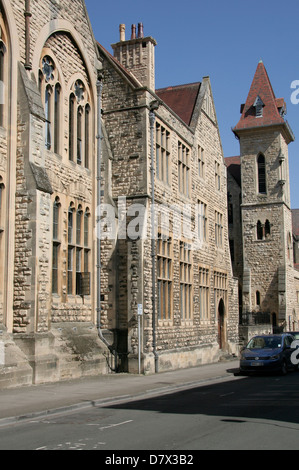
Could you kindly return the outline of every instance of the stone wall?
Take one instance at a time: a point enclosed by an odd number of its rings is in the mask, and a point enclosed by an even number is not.
[[[157,321],[156,337],[157,341],[157,352],[161,360],[161,369],[181,367],[212,361],[219,356],[218,333],[218,303],[220,299],[214,290],[214,272],[223,272],[227,277],[227,285],[223,295],[225,299],[225,338],[227,351],[235,352],[238,341],[238,289],[236,280],[232,278],[232,273],[228,239],[226,173],[214,107],[210,105],[205,111],[198,109],[200,117],[192,129],[185,124],[166,107],[161,105],[156,114],[157,121],[163,124],[170,132],[170,146],[171,164],[170,185],[155,179],[155,202],[158,207],[177,207],[182,211],[187,204],[191,207],[193,236],[196,230],[195,209],[199,200],[204,201],[207,205],[208,232],[206,241],[198,247],[193,246],[192,255],[193,287],[194,304],[192,321],[182,322],[180,304],[180,273],[179,250],[180,237],[173,240],[173,316],[169,322]],[[151,166],[151,137],[149,125],[149,104],[155,96],[128,83],[110,60],[103,55],[104,84],[103,95],[103,115],[111,152],[112,195],[116,205],[119,197],[127,197],[127,207],[134,203],[142,204],[146,208],[147,226],[147,236],[137,243],[129,240],[117,240],[117,249],[119,288],[116,292],[116,314],[121,336],[121,352],[127,351],[129,362],[129,370],[136,370],[137,334],[137,305],[142,302],[143,308],[142,326],[143,334],[142,346],[144,370],[153,371],[152,289],[151,226],[150,222]],[[178,140],[191,149],[190,171],[191,197],[186,197],[178,192]],[[207,265],[210,271],[210,303],[209,322],[204,322],[200,319],[199,306],[199,265]],[[215,247],[215,212],[216,208],[223,216],[223,245],[220,249]],[[200,144],[205,150],[205,179],[198,178],[198,148]],[[215,189],[215,161],[219,162],[221,170],[221,189]],[[212,104],[212,96],[208,79],[205,79],[202,92],[207,94]],[[172,233],[175,220],[171,216],[170,224]],[[127,333],[128,337],[125,346],[123,340]],[[121,105],[125,101],[126,106]]]

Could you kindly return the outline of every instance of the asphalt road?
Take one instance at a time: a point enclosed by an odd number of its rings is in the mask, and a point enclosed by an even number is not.
[[[233,378],[229,381],[202,386],[154,398],[142,399],[112,406],[102,406],[67,414],[37,419],[5,427],[0,429],[0,450],[92,450],[113,451],[114,459],[123,454],[114,451],[127,451],[126,455],[136,455],[134,451],[152,451],[152,464],[160,462],[155,462],[157,450],[162,455],[173,455],[177,450],[188,456],[194,450],[297,450],[299,446],[299,372],[293,372],[285,376],[268,376]],[[130,467],[140,468],[140,462],[132,461]],[[101,454],[104,460],[105,452]]]

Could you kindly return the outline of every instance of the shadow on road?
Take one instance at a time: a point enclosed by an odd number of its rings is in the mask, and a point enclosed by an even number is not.
[[[105,408],[133,410],[154,411],[159,413],[201,415],[222,416],[224,421],[235,422],[246,422],[244,418],[273,420],[299,424],[299,409],[298,405],[299,391],[299,372],[294,372],[284,376],[275,375],[246,377],[226,382],[202,386],[153,398],[143,399],[107,407]],[[231,370],[232,373],[237,373],[237,370]]]

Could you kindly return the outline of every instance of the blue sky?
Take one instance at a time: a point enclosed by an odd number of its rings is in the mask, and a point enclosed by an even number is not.
[[[153,0],[149,1],[117,0],[106,1],[96,0],[85,0],[96,39],[112,53],[111,44],[119,41],[119,23],[126,23],[126,38],[130,38],[132,24],[144,23],[144,36],[152,36],[157,41],[156,54],[156,88],[201,81],[203,76],[210,76],[222,142],[225,156],[239,155],[239,144],[231,130],[237,123],[240,117],[240,104],[245,102],[259,59],[263,60],[277,98],[284,97],[287,105],[287,119],[297,140],[289,146],[289,156],[292,208],[299,208],[299,186],[298,182],[299,164],[299,105],[292,104],[291,95],[295,90],[291,88],[291,83],[297,79],[299,87],[299,0],[211,0],[207,1],[195,0]]]

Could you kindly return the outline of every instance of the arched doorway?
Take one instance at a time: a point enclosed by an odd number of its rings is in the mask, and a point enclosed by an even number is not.
[[[218,338],[219,348],[222,349],[224,348],[225,340],[225,330],[224,323],[225,311],[225,307],[223,299],[221,298],[219,302],[218,309]]]

